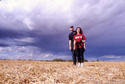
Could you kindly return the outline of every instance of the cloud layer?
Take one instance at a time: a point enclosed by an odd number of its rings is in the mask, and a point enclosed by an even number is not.
[[[61,59],[61,56],[66,59],[71,59],[70,52],[68,49],[68,37],[69,29],[68,29],[70,25],[74,25],[75,27],[79,26],[83,28],[84,33],[87,38],[86,45],[87,43],[87,49],[85,53],[86,58],[90,59],[91,58],[96,58],[107,55],[124,56],[125,52],[124,37],[125,27],[124,29],[125,16],[124,18],[125,12],[125,1],[123,0],[117,0],[119,1],[111,0],[85,0],[81,1],[71,0],[60,0],[62,1],[56,0],[52,0],[54,1],[48,0],[17,0],[1,0],[0,3],[0,43],[1,49],[5,48],[6,53],[9,53],[7,48],[10,48],[13,52],[15,51],[13,47],[16,47],[16,50],[19,50],[19,51],[13,56],[18,58],[20,54],[20,48],[24,48],[24,51],[22,57],[19,57],[20,59],[30,58],[30,54],[27,53],[34,53],[32,59],[51,59],[60,57]],[[5,58],[10,58],[10,56],[9,55],[5,56],[6,54],[3,55],[3,51],[1,50],[0,53],[1,54],[0,58],[7,57]]]

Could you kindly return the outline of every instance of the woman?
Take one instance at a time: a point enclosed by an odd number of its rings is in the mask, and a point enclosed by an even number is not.
[[[83,33],[81,28],[79,27],[77,27],[76,30],[77,34],[73,36],[75,37],[73,37],[74,43],[74,48],[76,55],[78,59],[78,67],[82,66],[81,67],[83,66],[84,58],[83,54],[85,50],[85,37]]]

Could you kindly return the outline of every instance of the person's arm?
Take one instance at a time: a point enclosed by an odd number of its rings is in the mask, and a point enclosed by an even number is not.
[[[84,50],[86,48],[85,44],[85,40],[82,40],[83,44],[84,44],[83,46]]]
[[[73,50],[75,50],[75,46],[76,42],[75,36],[73,36],[73,41],[74,39],[73,46]]]
[[[82,40],[83,43],[85,43],[85,40]]]
[[[84,43],[83,47],[85,48],[83,49],[86,49],[85,40],[82,40],[83,44]]]
[[[82,42],[84,43],[83,47],[85,48],[83,49],[86,49],[85,40],[86,38],[83,34],[83,38]]]
[[[75,47],[76,41],[74,40],[73,46],[74,44],[73,48],[75,51]]]
[[[71,40],[69,40],[69,50],[71,50]]]

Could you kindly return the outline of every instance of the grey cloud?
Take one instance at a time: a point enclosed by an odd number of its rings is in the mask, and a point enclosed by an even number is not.
[[[75,27],[80,26],[81,26],[87,38],[86,42],[87,46],[86,55],[90,56],[90,57],[94,55],[94,57],[111,54],[122,55],[124,55],[123,50],[120,48],[124,49],[125,48],[124,44],[125,40],[123,39],[124,37],[125,27],[124,29],[125,24],[124,23],[125,19],[124,14],[125,16],[125,1],[123,0],[117,0],[119,1],[111,0],[87,0],[79,1],[71,0],[66,3],[68,4],[63,4],[63,5],[59,3],[55,4],[48,0],[49,1],[42,1],[38,0],[38,3],[37,1],[33,4],[34,3],[29,4],[28,2],[27,7],[16,6],[16,8],[12,7],[12,10],[8,9],[3,10],[1,6],[0,7],[0,11],[2,12],[0,15],[1,20],[0,21],[0,39],[4,40],[5,38],[12,39],[12,43],[13,41],[18,47],[18,45],[23,46],[32,46],[40,48],[41,53],[42,51],[54,54],[54,55],[58,54],[69,55],[68,46],[68,28],[70,25],[74,25]],[[30,42],[26,42],[19,40],[13,40],[16,39],[23,39],[27,37],[29,37],[34,39],[36,41]],[[5,46],[9,45],[9,42],[5,44],[1,41],[1,46]],[[22,5],[20,3],[15,1],[18,5]],[[114,48],[116,49],[114,52]],[[28,8],[30,9],[25,9]],[[118,50],[119,52],[116,51]]]

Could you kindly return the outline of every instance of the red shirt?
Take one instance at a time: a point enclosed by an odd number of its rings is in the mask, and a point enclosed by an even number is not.
[[[76,41],[75,48],[77,48],[77,43],[80,42],[79,46],[78,44],[79,48],[82,48],[84,45],[84,43],[80,41],[87,39],[86,38],[83,34],[76,34],[75,36],[74,34],[73,40],[75,40]]]

